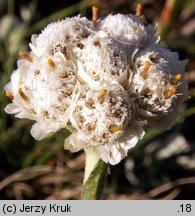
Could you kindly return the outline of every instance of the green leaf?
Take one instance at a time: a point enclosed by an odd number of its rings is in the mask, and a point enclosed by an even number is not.
[[[97,200],[101,199],[101,196],[103,192],[103,188],[105,179],[106,179],[108,166],[104,161],[100,160],[99,160],[94,169],[91,173],[83,188],[82,197],[83,200]]]

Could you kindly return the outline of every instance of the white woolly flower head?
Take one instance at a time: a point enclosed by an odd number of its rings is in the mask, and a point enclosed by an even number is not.
[[[127,15],[117,14],[115,15],[109,15],[101,22],[101,26],[100,29],[102,30],[102,34],[104,35],[108,35],[112,38],[121,43],[129,50],[130,54],[133,54],[135,48],[136,49],[143,49],[152,45],[158,42],[160,37],[156,35],[156,29],[157,28],[152,25],[145,25],[143,20],[138,17],[134,15]]]
[[[99,88],[96,90],[91,90],[87,88],[81,91],[80,95],[75,107],[74,111],[72,112],[72,116],[70,120],[75,128],[79,131],[81,131],[88,136],[85,141],[93,143],[91,145],[99,145],[107,143],[112,142],[120,137],[123,133],[125,129],[128,124],[128,122],[131,118],[131,113],[130,106],[128,98],[128,94],[117,84],[113,84],[104,88]]]
[[[18,69],[12,74],[11,81],[5,88],[6,92],[12,99],[12,103],[7,105],[5,111],[12,114],[16,114],[16,117],[23,118],[28,118],[37,121],[40,125],[44,122],[50,122],[60,128],[66,126],[68,119],[68,109],[71,104],[72,97],[75,87],[77,83],[76,74],[76,68],[73,62],[65,59],[63,55],[55,56],[45,56],[37,57],[32,55],[28,57],[33,61],[22,60],[18,61]],[[40,133],[39,125],[37,124],[35,125],[38,130],[34,129],[31,134],[37,139],[41,139],[47,135],[47,126],[49,131],[52,126],[49,124],[44,128],[45,132],[41,131]]]
[[[133,147],[144,134],[143,126],[148,123],[161,128],[167,128],[180,108],[187,95],[187,86],[184,76],[186,61],[180,61],[177,54],[170,51],[166,48],[158,45],[159,36],[156,35],[156,26],[146,25],[140,13],[140,7],[136,12],[136,16],[130,15],[108,15],[104,20],[98,20],[96,7],[91,21],[79,16],[62,20],[48,25],[39,35],[32,36],[31,50],[30,54],[23,52],[19,53],[24,59],[18,61],[18,68],[13,72],[10,82],[5,86],[6,96],[10,98],[11,102],[5,109],[6,113],[14,114],[19,118],[26,118],[36,121],[31,130],[31,134],[38,140],[47,137],[70,124],[77,130],[65,140],[65,148],[73,152],[92,146],[97,149],[102,160],[111,164],[119,163],[127,154],[129,149]]]
[[[83,38],[87,38],[94,30],[93,23],[87,19],[78,16],[71,18],[67,18],[63,20],[49,24],[39,35],[33,35],[32,38],[32,42],[30,43],[30,47],[35,54],[39,56],[42,55],[53,55],[58,52],[62,52],[65,56],[70,58],[72,54],[71,49],[75,46],[79,46],[80,42]]]
[[[134,105],[136,108],[138,114],[148,121],[155,122],[159,122],[159,127],[161,127],[160,122],[160,118],[167,116],[170,112],[175,111],[178,106],[186,99],[187,93],[187,85],[184,76],[184,71],[187,61],[180,61],[177,53],[172,52],[166,48],[157,44],[156,46],[147,49],[139,53],[134,56],[134,60],[131,67],[134,75],[130,80],[130,84],[129,93],[135,98]],[[166,127],[168,128],[170,124],[167,123]]]
[[[126,134],[127,128],[133,126],[129,124],[132,120],[131,111],[131,106],[129,102],[129,97],[127,92],[118,84],[113,84],[108,86],[101,88],[100,87],[95,90],[91,90],[86,86],[80,90],[80,95],[73,111],[71,114],[70,120],[72,124],[77,130],[77,132],[72,134],[65,142],[65,148],[73,151],[77,151],[84,147],[85,148],[89,146],[95,146],[99,147],[100,155],[102,155],[101,149],[106,148],[99,146],[104,146],[110,145],[110,151],[114,150],[111,148],[119,146],[123,151],[120,160],[126,155],[128,149],[132,146],[132,141],[134,146],[139,138],[140,132],[133,134]],[[102,159],[113,164],[117,163],[115,157],[114,157],[108,153],[106,157],[103,153]],[[127,143],[131,143],[130,147]]]
[[[127,57],[126,53],[122,47],[117,43],[108,38],[101,38],[97,33],[90,36],[86,39],[82,41],[82,48],[77,46],[74,50],[75,54],[76,53],[78,65],[78,74],[83,80],[85,82],[92,87],[98,85],[105,83],[111,83],[112,81],[116,81],[122,85],[126,82],[128,74],[128,70]]]

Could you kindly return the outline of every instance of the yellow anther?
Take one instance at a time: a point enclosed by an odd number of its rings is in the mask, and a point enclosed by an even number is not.
[[[95,6],[93,6],[92,9],[92,21],[97,22],[98,18],[98,11],[99,9]]]
[[[24,93],[21,87],[20,89],[19,87],[18,91],[21,97],[26,101],[30,100],[28,98]]]
[[[94,131],[96,127],[96,125],[94,124],[89,124],[87,128],[89,132],[90,131]]]
[[[97,12],[98,11],[98,7],[94,6],[92,8],[92,12]]]
[[[102,89],[101,91],[101,95],[104,96],[106,95],[107,91],[106,89]]]
[[[20,56],[24,58],[30,62],[33,63],[33,57],[25,52],[24,51],[20,51],[19,53],[19,57]]]
[[[142,4],[140,3],[139,2],[136,6],[135,12],[136,10],[136,16],[141,17],[142,15]]]
[[[99,102],[102,103],[104,102],[106,94],[107,94],[107,90],[106,89],[102,89],[101,92],[100,96],[98,98]]]
[[[53,68],[57,67],[56,66],[56,65],[52,59],[48,59],[48,64]]]
[[[11,100],[15,99],[14,98],[12,94],[10,93],[12,92],[6,92],[5,95],[7,97]]]
[[[176,85],[177,85],[180,80],[181,80],[182,76],[182,74],[176,74],[176,76],[171,80],[171,84]]]
[[[108,129],[110,133],[115,133],[121,130],[120,127],[115,124],[111,124]]]
[[[140,74],[140,76],[141,76],[145,79],[146,79],[147,73],[151,65],[150,61],[146,61],[145,64],[145,66],[143,70]]]
[[[175,94],[177,90],[175,86],[172,86],[169,91],[168,90],[165,94],[165,98],[167,99],[174,95]]]

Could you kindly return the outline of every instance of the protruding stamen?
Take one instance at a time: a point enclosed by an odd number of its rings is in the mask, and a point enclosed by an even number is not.
[[[165,94],[165,98],[167,99],[174,95],[175,94],[177,90],[175,86],[172,86],[169,91],[168,90]]]
[[[139,2],[136,6],[135,12],[136,10],[136,16],[141,17],[142,15],[142,4],[140,3]]]
[[[78,48],[83,49],[84,47],[85,46],[81,43],[78,43],[77,46]]]
[[[62,78],[67,78],[68,76],[67,72],[65,71],[62,72],[58,75]]]
[[[106,89],[102,89],[101,92],[101,94],[98,98],[99,102],[102,103],[104,102],[106,94],[107,94],[107,90]]]
[[[101,45],[99,40],[97,39],[96,38],[93,42],[93,43],[96,47],[100,47]]]
[[[106,95],[107,91],[106,89],[102,89],[101,91],[101,95],[104,96]]]
[[[115,133],[121,130],[120,127],[115,124],[111,124],[108,129],[110,133]]]
[[[24,51],[20,51],[19,53],[19,57],[20,56],[24,58],[30,62],[33,63],[33,57],[25,52]]]
[[[10,93],[12,92],[6,92],[5,95],[7,97],[12,101],[14,98],[12,94]]]
[[[146,79],[147,73],[151,65],[150,61],[146,61],[145,64],[145,66],[143,70],[140,74],[140,76],[141,76],[145,79]]]
[[[26,101],[30,100],[28,98],[24,93],[21,87],[20,89],[19,87],[18,91],[21,97]]]
[[[56,65],[52,59],[48,59],[48,64],[53,68],[57,67],[56,66]]]
[[[98,18],[98,11],[99,9],[95,6],[93,6],[92,9],[92,21],[97,22]]]
[[[147,24],[147,21],[144,15],[142,15],[142,10],[143,8],[141,3],[138,3],[135,10],[136,12],[136,16],[140,18],[142,20],[143,20],[144,23]]]
[[[176,76],[171,80],[171,84],[176,85],[177,85],[180,80],[181,80],[182,76],[182,74],[176,74]]]

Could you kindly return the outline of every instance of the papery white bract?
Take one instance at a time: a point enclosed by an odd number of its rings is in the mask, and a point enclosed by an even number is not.
[[[71,124],[77,130],[65,140],[65,148],[73,152],[92,146],[97,149],[102,160],[113,165],[119,163],[127,154],[129,149],[135,146],[138,141],[144,134],[144,126],[148,124],[165,129],[170,127],[177,113],[181,108],[184,101],[187,97],[187,86],[184,76],[186,61],[180,61],[177,54],[158,44],[159,37],[156,33],[156,26],[145,24],[143,19],[138,16],[117,14],[108,16],[104,19],[90,21],[79,16],[52,23],[47,26],[39,35],[34,35],[30,44],[31,50],[30,54],[23,52],[19,53],[24,59],[18,61],[18,69],[13,72],[10,82],[5,86],[6,96],[12,101],[5,109],[6,113],[13,114],[19,118],[26,118],[36,121],[30,132],[38,141]]]

